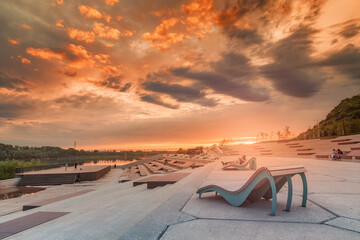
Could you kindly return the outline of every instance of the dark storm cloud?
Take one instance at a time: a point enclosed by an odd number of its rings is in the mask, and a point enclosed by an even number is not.
[[[346,74],[355,79],[360,79],[360,48],[359,48],[352,44],[349,44],[340,50],[332,53],[325,59],[324,60],[319,62],[320,66],[328,66],[333,67],[340,72]]]
[[[168,104],[170,103],[165,103],[165,102],[161,100],[161,96],[156,94],[145,94],[140,97],[141,100],[147,102],[155,104],[169,108],[174,109],[178,109],[179,107],[178,105]]]
[[[236,27],[227,27],[226,26],[225,31],[230,38],[236,39],[240,40],[246,45],[260,44],[264,42],[263,38],[258,32],[256,29],[240,29]]]
[[[244,44],[248,46],[255,44],[259,44],[263,42],[263,38],[256,29],[250,29],[238,24],[241,19],[245,16],[250,14],[258,9],[263,9],[270,1],[263,0],[265,1],[238,1],[238,3],[232,6],[228,4],[223,10],[218,13],[217,18],[217,23],[221,26],[224,33],[230,38],[240,40]]]
[[[217,74],[218,73],[227,76],[231,78],[240,78],[245,81],[249,81],[250,78],[256,74],[256,70],[251,64],[248,58],[244,55],[236,53],[223,53],[222,56],[221,60],[218,61],[211,64],[211,66]]]
[[[75,77],[77,74],[78,73],[76,69],[70,68],[69,68],[65,70],[64,73],[65,75],[71,77]]]
[[[90,110],[88,111],[97,110],[102,110],[116,106],[116,104],[112,98],[104,96],[102,96],[92,93],[86,92],[82,92],[84,93],[79,93],[65,96],[58,98],[49,103],[53,105],[62,106],[60,107],[64,109],[75,110]]]
[[[271,80],[275,88],[279,91],[287,95],[295,97],[302,97],[300,98],[310,97],[320,90],[320,79],[315,78],[309,69],[300,69],[295,66],[286,66],[283,64],[272,63],[267,65],[262,68],[265,76],[266,77]]]
[[[277,42],[268,52],[269,56],[273,59],[273,63],[268,64],[261,67],[263,75],[271,81],[276,89],[284,94],[295,97],[310,97],[319,91],[322,83],[325,79],[322,77],[318,77],[319,69],[316,70],[313,64],[316,62],[310,57],[313,52],[312,45],[313,41],[311,40],[313,36],[317,31],[309,27],[300,27],[287,37]]]
[[[200,72],[192,71],[188,68],[174,68],[169,71],[176,76],[182,77],[198,81],[201,84],[214,90],[215,92],[234,97],[242,100],[258,102],[264,101],[269,99],[267,92],[263,89],[256,89],[252,88],[249,84],[245,83],[232,81],[232,80],[225,76],[217,74],[213,72],[208,72],[204,71]]]
[[[116,90],[120,92],[125,92],[131,88],[132,84],[130,83],[123,84],[122,81],[123,77],[121,76],[111,76],[113,77],[109,77],[103,81],[97,83],[98,86],[104,87]]]
[[[343,37],[348,39],[353,37],[357,35],[358,34],[360,30],[360,26],[358,26],[355,24],[351,24],[347,26],[340,32],[341,37],[342,35]]]
[[[216,106],[216,102],[212,99],[210,99],[206,98],[206,94],[198,89],[194,87],[182,86],[183,85],[174,84],[170,84],[159,82],[145,82],[143,85],[146,90],[167,94],[174,98],[175,99],[180,102],[190,102],[197,103],[203,106],[210,107]]]
[[[16,96],[18,97],[7,95],[0,95],[0,118],[13,119],[14,119],[25,116],[32,113],[32,112],[37,110],[41,104],[41,102],[32,99],[26,96]]]
[[[277,25],[284,21],[290,21],[289,16],[295,20],[298,21],[309,24],[313,23],[321,13],[321,9],[326,1],[327,0],[301,1],[302,9],[306,14],[299,15],[298,10],[297,1],[288,1],[266,0],[259,1],[255,0],[240,0],[233,4],[227,3],[224,9],[218,12],[216,19],[216,23],[220,26],[225,34],[230,38],[239,40],[246,46],[261,44],[265,42],[264,38],[265,34],[269,29],[267,27]]]
[[[29,91],[28,84],[25,78],[12,77],[0,71],[0,88],[6,88],[4,89],[12,90],[20,92]]]
[[[222,54],[222,57],[219,61],[209,64],[213,71],[194,71],[189,68],[173,68],[169,70],[173,75],[194,80],[205,87],[213,89],[217,93],[218,93],[234,97],[242,100],[258,102],[264,101],[269,99],[267,91],[263,88],[254,88],[250,83],[257,78],[257,74],[256,69],[245,55],[237,53],[226,52]]]

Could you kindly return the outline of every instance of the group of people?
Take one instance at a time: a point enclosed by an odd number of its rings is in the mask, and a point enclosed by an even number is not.
[[[341,156],[347,155],[339,149],[335,150],[337,149],[333,149],[332,158],[333,160],[340,159],[341,159]]]
[[[78,165],[78,163],[75,163],[74,166],[75,171],[76,170]],[[68,165],[66,162],[65,167],[65,171],[67,171]],[[82,170],[81,167],[80,170]]]

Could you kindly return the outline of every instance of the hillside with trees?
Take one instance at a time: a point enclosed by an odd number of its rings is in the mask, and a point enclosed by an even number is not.
[[[307,131],[300,134],[294,139],[301,140],[328,137],[342,136],[347,135],[360,134],[360,94],[351,98],[347,98],[341,101],[340,104],[333,108],[326,118],[311,128],[310,127]]]

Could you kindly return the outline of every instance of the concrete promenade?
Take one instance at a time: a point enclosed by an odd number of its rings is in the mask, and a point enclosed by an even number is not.
[[[61,212],[71,212],[66,215],[11,236],[5,239],[136,239],[360,239],[360,163],[283,157],[261,156],[257,158],[258,167],[299,164],[304,165],[307,170],[306,175],[308,182],[308,200],[306,208],[301,207],[302,184],[300,176],[293,176],[294,195],[290,212],[284,212],[287,198],[287,185],[278,193],[277,214],[273,217],[268,215],[271,209],[271,200],[261,200],[255,203],[246,203],[240,207],[233,207],[220,196],[210,193],[204,194],[200,200],[195,192],[201,186],[215,183],[231,190],[239,189],[239,180],[251,175],[252,171],[222,171],[221,161],[235,160],[239,156],[223,156],[217,161],[196,169],[185,169],[177,172],[192,173],[175,184],[148,190],[144,184],[132,188],[132,182],[117,183],[122,170],[114,168],[103,178],[95,182],[84,182],[71,185],[54,186],[36,194],[0,201],[0,223],[8,221],[40,211]],[[85,194],[57,202],[24,212],[20,211],[22,205],[85,189],[95,190]]]

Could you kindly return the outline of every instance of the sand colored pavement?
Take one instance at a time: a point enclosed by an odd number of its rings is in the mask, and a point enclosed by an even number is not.
[[[221,196],[206,192],[200,200],[195,192],[199,187],[209,184],[217,184],[234,191],[239,188],[254,171],[250,170],[240,171],[235,170],[223,171],[221,161],[234,161],[243,153],[238,155],[220,156],[220,159],[201,168],[180,170],[191,174],[174,184],[147,190],[145,185],[132,186],[132,182],[117,183],[122,171],[112,169],[105,177],[95,182],[85,182],[72,185],[54,186],[36,194],[17,199],[10,199],[1,202],[0,223],[4,222],[39,211],[48,211],[71,212],[64,216],[14,235],[7,239],[240,239],[285,239],[360,239],[360,164],[353,162],[325,161],[308,158],[290,157],[257,156],[257,167],[302,164],[307,168],[306,176],[308,181],[308,200],[306,208],[300,206],[302,199],[302,181],[299,175],[293,176],[293,186],[294,194],[290,212],[284,212],[287,198],[287,183],[278,194],[277,211],[275,216],[269,216],[271,208],[271,200],[261,200],[255,203],[246,203],[239,207],[230,206]],[[45,199],[80,189],[94,189],[94,191],[24,212],[16,210],[24,203]],[[12,209],[12,213],[6,213],[4,209]]]

